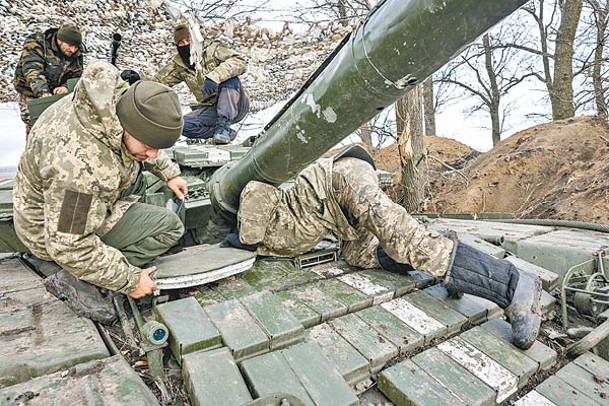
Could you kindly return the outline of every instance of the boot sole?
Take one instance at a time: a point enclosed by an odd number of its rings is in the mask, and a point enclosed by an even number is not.
[[[57,278],[51,279],[47,278],[44,282],[46,290],[58,299],[65,302],[72,311],[79,316],[86,317],[92,320],[105,324],[111,324],[117,317],[116,311],[112,305],[112,311],[111,311],[100,314],[96,312],[86,310],[82,302],[76,299],[77,295],[76,290],[73,286],[60,280]],[[60,293],[63,291],[71,291],[73,295],[67,295]]]

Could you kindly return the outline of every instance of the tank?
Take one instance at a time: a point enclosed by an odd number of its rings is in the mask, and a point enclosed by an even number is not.
[[[420,217],[432,230],[455,229],[463,241],[541,277],[543,288],[544,333],[530,350],[520,351],[511,345],[510,328],[498,306],[469,295],[453,300],[433,278],[422,273],[396,274],[379,269],[357,270],[341,260],[336,240],[329,237],[311,251],[294,259],[261,258],[248,251],[219,247],[217,240],[234,224],[241,190],[251,179],[278,185],[289,184],[291,178],[456,55],[459,50],[523,4],[523,0],[389,0],[381,1],[261,132],[241,145],[180,145],[168,150],[190,186],[187,200],[176,202],[161,180],[147,173],[146,202],[175,210],[186,226],[183,251],[158,258],[156,278],[159,294],[136,301],[122,295],[112,295],[120,320],[106,326],[75,315],[64,303],[45,293],[42,278],[53,272],[20,253],[23,247],[12,231],[11,180],[0,181],[0,354],[0,404],[215,404],[219,405],[492,404],[606,404],[609,363],[608,320],[608,231],[601,226],[557,221],[522,222],[508,215]],[[379,183],[388,177],[379,172]]]

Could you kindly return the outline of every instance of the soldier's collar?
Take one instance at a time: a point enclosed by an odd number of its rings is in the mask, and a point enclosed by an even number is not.
[[[125,163],[130,163],[130,161],[139,161],[128,149],[123,139],[121,142],[121,155]]]

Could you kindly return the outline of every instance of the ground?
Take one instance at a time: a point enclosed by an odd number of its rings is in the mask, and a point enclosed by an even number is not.
[[[426,162],[429,168],[429,177],[423,211],[441,213],[511,213],[518,218],[546,218],[572,220],[609,224],[609,125],[606,120],[597,117],[581,116],[571,119],[552,122],[527,129],[508,138],[489,151],[481,154],[454,140],[431,136],[425,137]],[[394,174],[394,180],[399,183],[399,160],[396,144],[383,149],[371,151],[378,167]]]

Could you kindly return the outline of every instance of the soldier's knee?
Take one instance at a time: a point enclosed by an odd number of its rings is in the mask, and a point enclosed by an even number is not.
[[[185,229],[183,224],[179,217],[173,211],[167,210],[167,214],[164,219],[165,229],[164,234],[167,242],[173,245],[177,243],[184,233]]]

